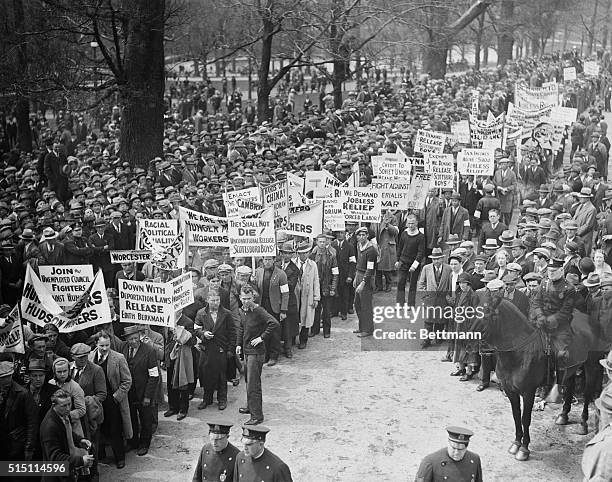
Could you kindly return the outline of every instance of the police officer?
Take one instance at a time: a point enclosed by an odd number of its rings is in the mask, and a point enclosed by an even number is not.
[[[475,453],[467,450],[470,438],[474,433],[467,429],[459,427],[447,427],[448,441],[447,447],[441,449],[425,457],[422,461],[418,470],[415,481],[418,482],[440,482],[438,481],[459,482],[467,481],[472,482],[481,482],[483,479],[480,457]]]
[[[243,432],[242,439],[244,450],[238,453],[234,470],[234,482],[291,482],[293,481],[289,467],[277,456],[265,447],[266,434],[271,430],[263,425],[252,426],[250,425],[243,425]]]
[[[571,329],[570,325],[574,306],[575,290],[564,278],[564,272],[563,268],[564,260],[556,258],[549,261],[547,273],[549,278],[543,281],[533,297],[530,312],[530,318],[536,327],[543,329],[550,334],[552,348],[556,351],[557,361],[562,363],[568,361],[569,357],[568,347],[571,339]]]
[[[204,445],[201,451],[193,478],[193,482],[212,481],[230,482],[233,480],[234,468],[239,449],[229,442],[229,434],[233,423],[223,420],[207,422],[209,426],[209,442]]]
[[[355,293],[355,298],[354,303],[359,322],[358,337],[367,337],[373,335],[373,313],[372,298],[373,294],[372,287],[372,277],[374,276],[376,259],[378,254],[377,250],[367,237],[369,233],[367,227],[360,227],[355,232],[358,241],[357,246],[357,256],[356,273],[354,281]]]

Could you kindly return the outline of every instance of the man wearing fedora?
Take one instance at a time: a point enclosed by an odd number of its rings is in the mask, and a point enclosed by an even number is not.
[[[39,248],[33,230],[29,228],[25,228],[19,237],[21,241],[18,244],[16,248],[16,253],[21,261],[24,269],[28,263],[34,268],[38,267]]]
[[[493,182],[496,187],[498,197],[500,201],[500,211],[503,223],[510,227],[512,217],[512,213],[514,206],[515,197],[517,189],[517,180],[515,172],[509,168],[510,164],[510,160],[506,157],[501,157],[498,162],[499,168],[494,172]]]
[[[599,398],[595,400],[595,404],[599,412],[599,422],[598,433],[587,443],[582,457],[581,466],[584,477],[583,481],[607,481],[612,480],[612,392],[608,386],[601,394]],[[607,360],[599,360],[608,373],[612,370],[611,358],[609,354]]]
[[[158,367],[157,355],[154,348],[145,343],[141,343],[139,326],[131,325],[123,329],[126,342],[122,347],[121,353],[127,361],[132,380],[132,384],[128,394],[133,435],[131,446],[137,449],[137,455],[142,456],[147,454],[151,442],[153,426],[153,416],[151,406],[156,394],[160,375]]]
[[[114,285],[115,267],[111,264],[110,255],[110,251],[114,249],[114,239],[110,232],[106,231],[106,223],[103,219],[99,219],[94,222],[95,232],[90,235],[88,241],[93,250],[91,259],[95,273],[100,269],[102,270],[105,282],[105,286],[110,287]]]
[[[444,256],[441,249],[437,247],[432,250],[430,256],[432,263],[423,266],[417,285],[417,291],[420,295],[422,304],[426,306],[440,307],[442,312],[447,303],[446,296],[451,293],[451,269],[449,265],[444,262]],[[446,322],[443,318],[427,318],[425,322],[425,327],[429,332],[433,332],[444,329]],[[422,348],[427,348],[432,344],[428,337],[421,344]]]
[[[583,187],[577,195],[580,204],[577,207],[572,220],[577,224],[578,228],[576,235],[581,238],[584,243],[584,247],[586,255],[590,255],[593,238],[593,231],[596,225],[596,215],[597,211],[591,200],[592,196],[591,189],[587,187]]]
[[[434,482],[446,480],[454,482],[482,482],[483,478],[480,457],[475,453],[468,450],[469,440],[474,435],[472,431],[465,428],[463,427],[447,427],[448,437],[447,447],[441,449],[427,456],[422,460],[415,478],[415,482]]]
[[[438,241],[438,245],[441,246],[447,241],[450,235],[456,235],[460,241],[467,241],[470,237],[470,216],[468,210],[461,206],[461,198],[458,192],[454,192],[451,196],[449,206],[445,208],[440,225]]]
[[[281,335],[284,345],[284,353],[287,358],[293,358],[292,347],[296,336],[299,334],[299,306],[297,296],[298,295],[297,288],[300,276],[300,270],[292,260],[295,250],[293,241],[286,241],[281,246],[279,250],[281,255],[279,263],[280,270],[283,270],[287,278],[287,283],[289,290],[286,318],[281,321]]]
[[[38,262],[39,266],[61,265],[64,264],[64,246],[58,239],[58,234],[52,227],[46,227],[43,231],[39,248],[39,258]]]

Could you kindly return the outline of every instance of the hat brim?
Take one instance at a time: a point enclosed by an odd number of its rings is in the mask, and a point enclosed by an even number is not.
[[[442,254],[436,255],[432,254],[428,256],[431,259],[436,259],[443,258],[444,256],[444,254]]]
[[[56,239],[58,237],[58,233],[57,232],[52,235],[48,236],[43,236],[44,240],[49,240]]]

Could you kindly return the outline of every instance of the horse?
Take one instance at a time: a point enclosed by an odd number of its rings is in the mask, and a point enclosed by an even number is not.
[[[483,301],[484,315],[473,322],[472,330],[481,331],[483,339],[495,350],[497,358],[496,373],[502,389],[510,401],[515,425],[515,438],[507,451],[519,461],[529,460],[530,427],[536,391],[539,386],[547,385],[549,374],[549,360],[546,351],[547,343],[545,334],[533,326],[522,312],[511,302],[500,295],[492,296],[488,290]],[[586,328],[584,333],[576,334],[570,347],[571,359],[563,368],[565,378],[574,376],[576,370],[587,358],[589,342],[593,340],[591,331]],[[572,349],[576,341],[583,350]]]

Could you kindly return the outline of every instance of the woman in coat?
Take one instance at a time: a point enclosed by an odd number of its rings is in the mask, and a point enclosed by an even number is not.
[[[309,242],[299,246],[297,251],[299,258],[300,280],[295,290],[299,308],[300,330],[299,338],[300,342],[298,346],[299,349],[304,349],[307,343],[309,331],[314,323],[315,313],[316,308],[321,298],[318,270],[316,262],[309,258],[310,248]]]
[[[69,415],[72,426],[73,432],[83,438],[84,432],[81,424],[81,420],[86,414],[86,406],[84,392],[77,382],[72,379],[70,375],[70,367],[69,362],[66,358],[58,357],[53,363],[53,370],[54,378],[49,383],[56,386],[58,389],[62,389],[71,395],[72,399],[72,409]]]
[[[120,353],[111,349],[111,335],[101,330],[96,336],[96,347],[89,355],[90,361],[99,365],[104,371],[108,391],[107,396],[103,403],[105,418],[100,431],[111,445],[118,468],[124,467],[125,456],[124,439],[132,439],[133,435],[128,397],[128,393],[132,385],[132,377],[125,357]]]
[[[457,332],[469,332],[471,329],[472,321],[462,314],[466,307],[473,307],[478,306],[478,298],[471,286],[472,278],[466,273],[461,273],[458,278],[459,289],[456,295],[456,300],[454,308],[455,313],[454,322]],[[464,372],[459,381],[467,381],[471,379],[475,372],[475,368],[478,364],[478,341],[464,340],[458,339],[454,341],[454,355],[453,360],[457,365],[459,371]]]

